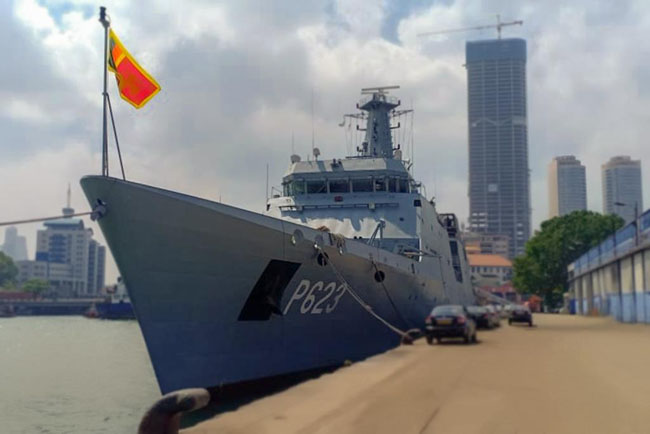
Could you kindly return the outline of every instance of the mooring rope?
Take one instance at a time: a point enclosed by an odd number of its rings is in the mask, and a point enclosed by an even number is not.
[[[87,212],[77,213],[71,214],[37,218],[21,220],[12,221],[4,222],[0,222],[0,226],[7,226],[23,224],[40,222],[65,218],[84,216],[92,214],[92,210]]]
[[[315,248],[323,255],[327,264],[329,264],[339,281],[344,285],[345,289],[360,306],[388,328],[403,338],[410,338],[409,334],[393,325],[374,311],[372,307],[367,303],[358,295],[341,274],[334,265],[332,261],[327,257],[321,246],[315,244]]]
[[[383,289],[388,299],[394,310],[397,315],[406,326],[410,325],[409,324],[403,316],[397,307],[392,298],[386,286],[385,285],[383,280],[379,281],[379,282]],[[376,273],[379,273],[380,271],[376,263],[373,258],[371,261]]]

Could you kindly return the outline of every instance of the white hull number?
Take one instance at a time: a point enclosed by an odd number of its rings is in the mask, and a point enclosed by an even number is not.
[[[305,279],[300,282],[289,301],[284,309],[283,313],[285,316],[295,302],[296,306],[301,300],[300,309],[300,314],[315,314],[330,313],[336,309],[340,299],[346,291],[344,283],[337,287],[337,282],[330,282],[326,284],[322,281],[317,281],[312,285],[309,280]]]

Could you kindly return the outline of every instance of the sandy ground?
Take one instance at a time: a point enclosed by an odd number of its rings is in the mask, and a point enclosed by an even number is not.
[[[429,346],[421,339],[412,346],[404,346],[296,386],[284,392],[264,398],[183,431],[187,434],[212,433],[560,433],[650,433],[650,326],[617,324],[610,319],[552,315],[535,315],[536,327],[503,325],[499,330],[479,332],[479,344],[467,346],[453,343]]]

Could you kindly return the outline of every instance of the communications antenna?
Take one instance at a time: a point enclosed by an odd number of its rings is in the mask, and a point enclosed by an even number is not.
[[[312,153],[314,152],[315,142],[314,118],[314,90],[312,86],[311,95],[311,143]]]

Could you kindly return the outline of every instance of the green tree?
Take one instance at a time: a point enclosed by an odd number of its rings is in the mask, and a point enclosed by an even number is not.
[[[31,279],[26,281],[22,286],[22,290],[26,292],[32,292],[35,296],[41,294],[49,289],[49,283],[45,280],[35,278],[37,279]]]
[[[7,286],[12,286],[18,273],[18,269],[15,265],[11,257],[1,252],[0,253],[0,287]]]
[[[591,248],[597,245],[623,225],[624,221],[617,215],[605,215],[590,211],[576,211],[567,215],[553,218],[543,222],[539,231],[526,243],[525,254],[515,258],[513,264],[513,283],[519,292],[536,294],[542,297],[548,306],[558,306],[562,300],[563,294],[568,288],[568,265]]]

